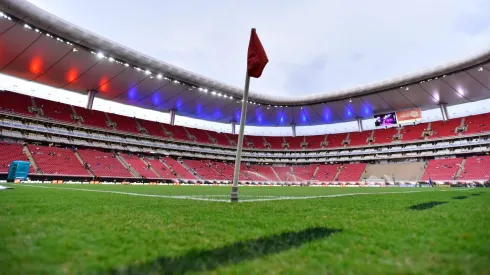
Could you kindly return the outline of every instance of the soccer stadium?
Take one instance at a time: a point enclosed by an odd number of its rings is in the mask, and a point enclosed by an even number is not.
[[[0,274],[180,274],[184,273],[239,274],[490,274],[490,262],[490,155],[490,51],[485,52],[419,72],[372,84],[330,93],[289,97],[257,92],[252,87],[247,99],[244,90],[163,62],[79,27],[26,1],[5,0],[0,2]],[[238,201],[230,200],[234,179],[238,186]],[[242,145],[238,142],[242,118],[245,126]],[[236,155],[240,155],[238,177],[234,178]]]

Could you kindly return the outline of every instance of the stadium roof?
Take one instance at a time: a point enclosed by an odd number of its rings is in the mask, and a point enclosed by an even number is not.
[[[242,90],[171,65],[128,48],[76,26],[25,1],[5,0],[0,3],[3,15],[0,19],[0,72],[44,84],[81,93],[94,89],[99,90],[98,97],[122,103],[165,112],[175,108],[178,115],[219,122],[239,121]],[[436,108],[440,103],[455,105],[490,98],[490,51],[470,57],[465,60],[450,63],[422,72],[356,88],[331,92],[321,95],[290,97],[279,97],[251,91],[247,115],[247,124],[261,126],[316,125],[354,120],[358,117],[369,118],[375,114],[417,107],[424,109]]]

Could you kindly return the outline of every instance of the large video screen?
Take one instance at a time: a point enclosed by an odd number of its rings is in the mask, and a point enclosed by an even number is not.
[[[396,113],[394,112],[390,113],[382,114],[378,115],[374,115],[375,121],[375,126],[385,126],[396,125],[397,123]]]

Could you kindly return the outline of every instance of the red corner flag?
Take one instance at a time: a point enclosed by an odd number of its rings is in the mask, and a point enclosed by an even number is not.
[[[255,28],[253,28],[251,34],[248,51],[248,56],[247,69],[249,77],[259,78],[261,75],[265,67],[269,60],[257,34]]]

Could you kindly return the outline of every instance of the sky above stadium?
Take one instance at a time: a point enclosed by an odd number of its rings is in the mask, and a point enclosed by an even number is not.
[[[419,71],[469,56],[490,48],[490,0],[419,0],[403,1],[381,0],[363,1],[297,0],[242,1],[236,0],[182,0],[178,1],[156,0],[124,1],[109,0],[29,0],[34,4],[68,21],[109,39],[166,62],[214,79],[239,87],[243,87],[246,64],[246,57],[250,28],[256,27],[270,60],[261,79],[252,81],[251,90],[262,93],[288,96],[318,94],[364,85]]]

